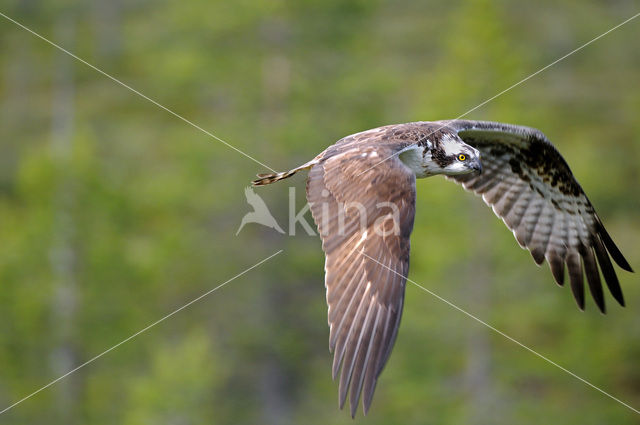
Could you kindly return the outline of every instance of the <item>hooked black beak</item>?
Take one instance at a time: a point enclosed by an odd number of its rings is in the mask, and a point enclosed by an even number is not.
[[[477,158],[473,160],[469,165],[470,168],[480,173],[482,172],[482,165],[479,158]]]

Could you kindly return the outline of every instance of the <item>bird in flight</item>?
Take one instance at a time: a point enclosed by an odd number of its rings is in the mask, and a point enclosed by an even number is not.
[[[584,309],[584,274],[596,306],[604,313],[605,307],[600,271],[614,299],[624,307],[624,298],[611,258],[623,269],[632,273],[632,269],[605,229],[598,215],[564,159],[542,132],[532,128],[494,122],[451,120],[431,122],[417,122],[380,127],[345,137],[308,162],[287,172],[260,175],[251,183],[255,186],[265,185],[287,178],[304,169],[310,169],[306,189],[312,215],[318,227],[325,256],[325,282],[330,332],[329,347],[334,354],[332,372],[334,380],[339,375],[339,406],[343,408],[348,394],[353,418],[362,393],[364,414],[369,410],[378,378],[389,357],[398,332],[409,265],[410,236],[415,216],[416,178],[443,175],[480,196],[513,233],[520,246],[528,250],[538,265],[547,260],[556,283],[563,285],[567,268],[571,290],[579,308]]]

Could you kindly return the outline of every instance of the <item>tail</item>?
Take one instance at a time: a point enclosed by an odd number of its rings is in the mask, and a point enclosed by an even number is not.
[[[285,172],[260,174],[257,174],[258,179],[252,181],[252,186],[259,186],[266,185],[291,177],[299,171],[310,168],[318,162],[317,158],[313,159],[315,160],[310,161],[305,164],[301,166]]]
[[[270,184],[287,178],[293,175],[299,171],[299,169],[295,169],[285,172],[273,173],[261,174],[257,174],[258,179],[252,181],[252,186],[260,186]]]

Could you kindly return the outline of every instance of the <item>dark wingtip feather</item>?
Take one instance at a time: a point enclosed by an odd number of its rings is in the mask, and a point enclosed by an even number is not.
[[[580,257],[577,252],[570,252],[567,257],[567,263],[570,281],[570,285],[577,304],[581,311],[585,309],[583,272]]]
[[[549,255],[547,259],[554,279],[559,286],[563,286],[564,282],[565,274],[564,275],[565,265],[564,261],[558,254],[554,253]]]
[[[377,379],[375,377],[371,388],[370,389],[366,389],[363,395],[363,409],[364,415],[367,415],[372,403],[373,397],[374,392]]]
[[[625,303],[622,290],[620,286],[619,281],[616,274],[608,254],[600,238],[596,236],[594,239],[593,244],[597,259],[605,281],[610,292],[614,298],[620,305],[624,307]]]
[[[603,290],[599,272],[593,251],[591,248],[585,248],[582,253],[584,269],[591,294],[600,311],[604,314],[606,314],[606,310]]]
[[[630,272],[633,272],[633,270],[625,258],[608,233],[598,218],[598,232],[611,256],[618,265],[623,269]]]
[[[380,318],[381,323],[385,323],[385,326],[377,326],[375,336],[373,343],[373,356],[370,360],[367,369],[365,380],[363,386],[363,392],[362,396],[363,404],[363,409],[364,415],[367,415],[372,403],[374,393],[377,382],[378,373],[376,372],[380,358],[384,349],[384,336],[386,325],[388,322],[388,309],[381,309],[384,318]]]
[[[534,261],[537,265],[541,265],[544,261],[545,257],[545,251],[543,247],[541,246],[537,246],[535,247],[530,249],[530,253],[534,260]]]
[[[334,356],[332,366],[332,378],[334,381],[337,377],[340,370],[341,365],[344,352],[341,348],[339,348],[340,351],[331,349],[334,353]]]
[[[343,396],[342,391],[339,390],[339,408],[342,410],[344,407],[346,400],[346,391]]]
[[[347,376],[345,371],[346,365],[343,364],[341,374],[339,385],[339,391],[340,409],[343,409],[347,399],[349,384],[350,380],[350,376],[351,375]]]

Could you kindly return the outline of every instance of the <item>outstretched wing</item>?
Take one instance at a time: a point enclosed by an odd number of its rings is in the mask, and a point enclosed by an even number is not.
[[[481,195],[483,199],[513,232],[519,244],[529,250],[535,262],[540,265],[546,258],[557,283],[562,285],[564,281],[564,271],[566,263],[573,294],[579,307],[584,310],[584,273],[594,300],[601,311],[605,313],[605,305],[598,264],[611,293],[620,304],[624,305],[623,294],[609,256],[623,269],[633,271],[605,229],[593,207],[563,158],[544,134],[533,128],[490,122],[456,120],[442,123],[456,130],[464,141],[480,150],[483,169],[481,174],[471,174],[449,177],[461,184],[466,189]]]
[[[315,222],[318,226],[326,256],[325,274],[330,332],[330,350],[334,352],[333,371],[334,380],[340,373],[339,400],[342,409],[350,388],[351,415],[355,415],[361,391],[363,394],[363,407],[365,414],[370,407],[377,379],[388,358],[395,340],[402,312],[405,284],[409,266],[409,238],[413,225],[415,206],[415,175],[396,157],[380,163],[407,143],[361,145],[346,140],[329,148],[321,161],[311,169],[307,184],[307,196]]]

